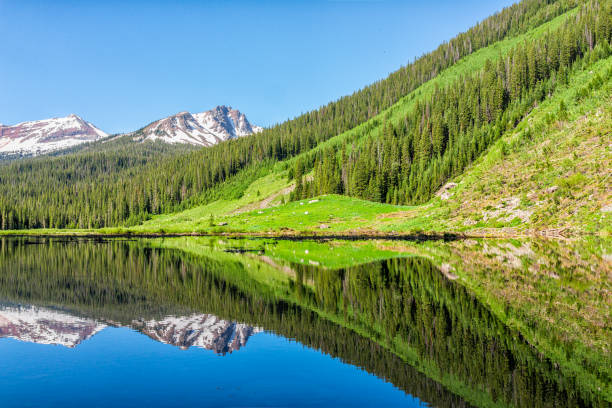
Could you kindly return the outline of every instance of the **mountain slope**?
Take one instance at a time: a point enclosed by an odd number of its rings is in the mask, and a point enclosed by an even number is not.
[[[479,158],[428,202],[419,206],[395,206],[332,195],[281,205],[288,198],[288,184],[284,170],[257,179],[248,185],[242,198],[238,200],[217,201],[179,213],[155,217],[133,231],[158,231],[279,232],[282,226],[283,234],[302,233],[326,234],[347,232],[379,234],[408,233],[423,231],[461,231],[480,235],[534,232],[551,234],[594,233],[612,233],[612,193],[607,182],[611,175],[612,154],[609,146],[612,129],[612,57],[579,67],[569,76],[567,84],[537,106],[515,127],[509,129]],[[221,227],[210,227],[210,214],[215,215],[214,222],[228,224]],[[235,209],[246,206],[256,210],[238,214]]]
[[[73,147],[77,145],[98,140],[109,135],[74,114],[65,117],[19,123],[12,126],[0,125],[0,154],[11,155],[37,155]]]
[[[226,140],[261,132],[261,127],[251,125],[244,114],[237,110],[224,106],[218,106],[211,110],[194,114],[187,112],[182,112],[154,122],[140,130],[130,134],[136,141],[154,141],[159,140],[170,144],[185,143],[200,146],[210,146]]]
[[[437,197],[432,200],[430,208],[418,207],[414,221],[404,218],[401,228],[433,228],[460,231],[470,230],[483,234],[495,234],[499,230],[514,231],[536,230],[551,235],[580,233],[612,234],[612,192],[609,181],[612,174],[612,71],[612,56],[579,71],[561,91],[539,106],[517,126],[510,130],[465,172],[452,181],[457,185],[448,191],[449,199]],[[428,222],[426,216],[437,221]]]
[[[290,178],[297,180],[300,172],[310,172],[323,157],[318,151],[340,134],[352,129],[358,129],[343,139],[347,154],[361,147],[362,139],[369,140],[369,150],[388,119],[393,119],[393,133],[407,116],[411,115],[409,124],[414,126],[420,109],[426,109],[436,85],[429,85],[429,92],[418,87],[435,83],[448,95],[460,90],[453,103],[470,107],[464,111],[468,128],[447,129],[450,143],[442,144],[449,148],[441,171],[435,169],[436,159],[426,160],[431,151],[423,130],[416,139],[411,132],[399,133],[412,162],[421,162],[421,171],[414,165],[407,187],[397,185],[398,180],[386,180],[378,174],[371,178],[354,177],[353,169],[369,170],[375,163],[351,161],[351,179],[358,179],[357,188],[342,193],[375,200],[394,203],[413,201],[406,193],[419,192],[414,198],[423,201],[446,178],[456,175],[490,144],[505,128],[513,125],[530,111],[527,103],[539,101],[556,86],[556,77],[589,51],[581,28],[584,24],[595,33],[608,13],[597,13],[596,2],[589,2],[585,13],[570,10],[582,2],[561,0],[553,2],[526,0],[497,14],[412,64],[397,71],[384,80],[320,109],[264,131],[248,139],[240,138],[192,153],[173,157],[143,169],[132,178],[114,177],[92,190],[88,181],[69,182],[63,189],[80,194],[56,194],[45,187],[55,182],[45,177],[30,174],[25,185],[15,181],[15,172],[0,171],[0,177],[10,181],[1,187],[6,198],[0,200],[0,207],[6,208],[4,228],[38,228],[43,226],[72,227],[123,225],[157,214],[186,209],[220,198],[241,195],[247,187],[276,163],[275,173],[290,169]],[[559,45],[558,37],[569,41],[568,54],[537,78],[536,86],[520,77],[516,86],[511,78],[504,79],[501,105],[502,111],[487,119],[487,137],[470,147],[476,122],[472,119],[473,96],[461,89],[461,82],[469,75],[469,84],[488,89],[480,76],[488,60],[494,64],[487,74],[499,69],[501,62],[514,73],[522,72],[512,67],[535,43],[540,67],[545,58],[558,58],[556,51],[541,51],[544,36],[554,39],[555,46]],[[49,217],[48,211],[22,199],[15,186],[28,190],[28,196],[43,197],[46,202],[45,208],[56,209],[61,196],[62,217]],[[332,161],[324,168],[337,168],[329,175],[315,174],[315,182],[338,179],[340,167]],[[315,184],[299,190],[299,197],[331,192]],[[472,61],[441,81],[444,72],[462,64],[462,58]],[[360,156],[390,157],[386,150],[377,155],[358,150]],[[374,192],[390,181],[396,183],[391,190]],[[498,49],[499,39],[517,40]],[[406,112],[398,124],[392,116],[397,112]],[[519,94],[524,91],[529,94],[524,102]],[[603,24],[603,38],[610,36]],[[428,125],[436,122],[427,116]],[[559,22],[551,21],[561,14]],[[387,139],[386,146],[394,146]]]
[[[504,41],[495,45],[499,56],[485,60],[482,69],[462,76],[441,86],[432,86],[432,80],[420,88],[413,101],[405,100],[395,105],[382,115],[364,124],[361,130],[352,134],[351,144],[329,146],[302,158],[295,166],[293,175],[314,169],[314,179],[308,182],[297,180],[297,190],[294,199],[329,193],[338,193],[380,202],[396,204],[415,204],[427,201],[448,179],[458,175],[507,129],[511,129],[536,106],[566,82],[575,65],[610,55],[612,10],[609,2],[588,2],[558,19],[527,34],[524,38],[507,49]],[[585,36],[591,30],[600,34]],[[502,53],[502,46],[508,50]]]

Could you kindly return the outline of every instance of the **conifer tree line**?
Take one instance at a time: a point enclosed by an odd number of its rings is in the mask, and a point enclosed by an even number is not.
[[[171,145],[159,142],[140,144],[134,144],[127,136],[98,145],[84,146],[76,148],[80,153],[57,157],[43,157],[21,160],[8,164],[0,165],[0,229],[25,228],[44,228],[56,226],[90,226],[101,225],[98,219],[110,219],[112,214],[123,217],[129,215],[128,197],[125,192],[117,189],[111,190],[110,186],[137,177],[143,167],[159,165],[167,157],[192,151],[193,147],[186,145]]]
[[[135,224],[151,215],[179,210],[204,202],[212,189],[235,177],[244,177],[244,171],[268,163],[287,159],[308,151],[319,144],[370,119],[466,55],[507,37],[523,33],[581,4],[581,0],[524,0],[488,18],[471,29],[381,80],[337,101],[246,138],[239,138],[191,153],[170,154],[162,159],[148,157],[144,160],[132,160],[120,151],[97,151],[99,162],[117,162],[110,168],[90,163],[91,153],[78,152],[67,156],[27,160],[0,166],[0,229],[59,227],[98,227]],[[398,202],[406,201],[401,195],[413,197],[412,190],[417,186],[420,196],[425,196],[427,188],[414,171],[410,170],[412,185],[394,188],[388,201],[388,185],[378,192],[362,192],[363,182],[347,182],[342,191],[347,194],[373,198],[392,202],[397,190]],[[443,143],[428,147],[424,141],[422,151],[417,156],[424,169],[429,167],[426,150],[445,152],[462,148],[451,136],[453,123],[450,119],[443,129]],[[405,124],[387,124],[387,137],[403,138],[400,133],[417,123],[408,119]],[[592,46],[599,42],[599,27],[588,26]],[[422,128],[434,127],[431,105]],[[470,161],[473,152],[460,151],[461,161]],[[356,150],[347,160],[354,166],[359,155]],[[460,129],[466,136],[471,128],[466,121]],[[345,166],[345,179],[353,180],[350,168]],[[507,108],[510,99],[505,92],[503,108]],[[328,191],[309,186],[309,191]],[[423,137],[411,141],[415,146]],[[609,25],[600,30],[609,33]],[[399,169],[407,173],[406,164]],[[464,113],[471,115],[469,108]],[[453,168],[462,168],[452,163]],[[427,133],[421,129],[419,135]],[[455,158],[446,159],[453,163]]]
[[[415,107],[399,122],[382,121],[380,134],[352,144],[345,143],[340,149],[329,147],[296,162],[293,176],[297,179],[294,200],[329,193],[344,194],[375,201],[396,204],[410,204],[424,202],[449,178],[458,174],[507,129],[513,128],[531,108],[549,95],[560,84],[567,83],[573,64],[583,58],[592,61],[612,55],[612,11],[609,3],[593,1],[584,6],[577,15],[555,31],[548,33],[538,40],[527,41],[511,50],[508,55],[495,61],[488,60],[481,71],[470,77],[463,77],[447,87],[435,89],[429,98],[415,103]],[[313,168],[314,176],[311,181],[303,181],[303,174]],[[528,130],[525,137],[531,137]]]

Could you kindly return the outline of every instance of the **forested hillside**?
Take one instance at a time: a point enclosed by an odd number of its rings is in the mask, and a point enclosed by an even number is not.
[[[500,12],[380,81],[319,109],[265,130],[260,134],[188,153],[182,152],[151,160],[146,153],[132,158],[129,151],[76,153],[65,157],[28,160],[0,167],[0,228],[5,229],[55,227],[88,228],[138,223],[151,215],[184,209],[208,201],[221,183],[248,181],[272,164],[297,157],[286,165],[297,184],[294,199],[326,193],[338,193],[389,203],[411,203],[424,201],[448,178],[459,173],[507,129],[511,128],[536,105],[566,81],[573,66],[580,60],[596,60],[609,55],[612,30],[610,1],[545,0],[526,0]],[[524,34],[563,15],[564,21],[551,27],[550,31],[527,37],[508,52],[487,60],[436,86],[433,92],[422,94],[418,89],[478,50],[491,48],[499,41]],[[351,139],[323,148],[333,138],[362,124],[361,131]],[[411,108],[400,118],[384,112],[405,100],[411,101]],[[314,179],[302,177],[314,169]]]
[[[424,100],[416,102],[414,108],[396,122],[383,120],[381,134],[356,143],[344,144],[338,153],[336,147],[320,150],[316,154],[296,163],[296,178],[300,178],[306,168],[314,167],[314,179],[304,184],[303,180],[297,180],[296,199],[330,193],[345,194],[374,201],[396,204],[411,204],[424,202],[449,178],[458,174],[506,130],[512,129],[535,106],[552,94],[559,84],[567,84],[572,67],[579,60],[595,61],[610,55],[612,10],[601,2],[590,2],[559,28],[539,38],[524,42],[513,48],[509,54],[494,61],[487,60],[483,69],[470,76],[463,76],[444,88],[437,88]],[[565,107],[559,106],[559,119],[563,119]]]
[[[1,230],[24,225],[18,220],[27,219],[37,219],[37,227],[49,227],[55,225],[74,225],[74,217],[65,211],[70,208],[74,211],[82,211],[86,215],[93,209],[107,204],[99,202],[110,189],[97,190],[105,185],[111,185],[122,179],[126,180],[136,177],[145,167],[158,165],[169,157],[185,154],[195,149],[192,145],[172,145],[160,142],[133,143],[128,136],[75,147],[67,151],[56,152],[50,155],[4,163],[0,163],[0,226]],[[98,191],[98,194],[89,195],[81,193]],[[76,197],[81,200],[77,206]]]

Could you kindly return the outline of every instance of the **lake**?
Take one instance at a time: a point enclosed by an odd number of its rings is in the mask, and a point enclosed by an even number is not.
[[[157,406],[266,407],[307,406],[426,406],[455,407],[472,406],[571,407],[610,406],[610,274],[607,243],[589,241],[579,244],[533,241],[463,241],[459,242],[234,240],[214,238],[115,239],[15,238],[0,238],[0,399],[3,407]]]

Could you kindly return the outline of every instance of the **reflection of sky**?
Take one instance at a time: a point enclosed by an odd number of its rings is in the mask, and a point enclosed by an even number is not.
[[[34,407],[175,406],[330,406],[419,406],[419,401],[360,369],[281,337],[265,333],[253,335],[244,349],[222,357],[210,351],[198,349],[180,350],[175,347],[156,342],[141,334],[126,328],[107,328],[74,349],[21,342],[10,339],[0,339],[0,399],[3,407]]]

